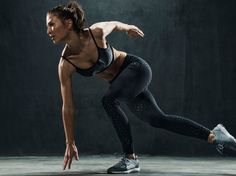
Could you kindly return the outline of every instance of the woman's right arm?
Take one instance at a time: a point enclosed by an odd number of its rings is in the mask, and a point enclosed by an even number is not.
[[[137,27],[133,25],[129,25],[118,21],[107,21],[105,22],[100,22],[96,23],[91,26],[89,28],[96,32],[95,33],[99,34],[104,38],[108,35],[113,31],[115,30],[122,31],[126,32],[130,37],[143,37],[144,35],[144,33]]]
[[[73,71],[67,62],[66,64],[64,59],[61,59],[59,64],[58,67],[58,71],[60,83],[62,99],[63,100],[62,111],[62,116],[66,141],[66,149],[64,159],[64,165],[63,169],[65,169],[67,165],[68,166],[69,170],[71,165],[73,156],[74,156],[77,161],[78,159],[78,153],[77,149],[75,145],[74,134],[74,105],[72,95],[72,73]]]
[[[74,124],[74,106],[72,96],[72,88],[71,73],[67,70],[65,65],[64,60],[61,60],[58,67],[58,71],[60,83],[61,93],[63,103],[62,108],[62,114],[64,129],[65,131],[66,143],[70,143],[68,144],[74,143],[74,136],[73,132]]]

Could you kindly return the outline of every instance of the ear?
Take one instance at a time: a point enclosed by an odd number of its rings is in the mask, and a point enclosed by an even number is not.
[[[66,25],[69,30],[73,30],[73,21],[71,19],[67,19],[69,20],[66,20]]]

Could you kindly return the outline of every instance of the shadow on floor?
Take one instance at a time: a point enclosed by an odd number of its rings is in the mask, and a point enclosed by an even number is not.
[[[18,176],[44,176],[48,175],[51,176],[94,176],[98,175],[100,176],[105,175],[109,175],[104,172],[88,171],[87,172],[85,171],[81,172],[77,171],[78,172],[40,172],[30,173],[19,175]]]
[[[156,172],[147,170],[143,170],[139,173],[123,174],[118,174],[116,175],[123,176],[121,175],[128,176],[166,176],[204,176],[236,176],[236,174],[224,174],[200,173],[182,172]],[[108,174],[105,172],[88,171],[85,171],[81,172],[53,172],[35,173],[31,173],[19,175],[16,176],[47,176],[45,175],[50,176],[100,176],[115,175],[113,174]],[[13,175],[11,176],[15,176],[17,175]]]

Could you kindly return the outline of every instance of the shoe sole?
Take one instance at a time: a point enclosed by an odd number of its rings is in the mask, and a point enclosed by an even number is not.
[[[109,174],[124,174],[135,173],[140,172],[140,168],[135,168],[130,170],[124,171],[111,171],[107,173]]]
[[[219,154],[224,155],[223,151],[224,147],[220,144],[219,143],[216,147],[216,148],[219,153]]]

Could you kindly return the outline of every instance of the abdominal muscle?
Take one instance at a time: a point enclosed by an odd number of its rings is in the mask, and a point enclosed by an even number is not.
[[[122,52],[124,51],[119,51],[113,48],[114,58],[114,59],[110,66],[102,72],[101,72],[95,75],[98,77],[108,81],[112,80],[118,73],[122,65],[127,54],[128,53]]]

